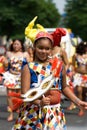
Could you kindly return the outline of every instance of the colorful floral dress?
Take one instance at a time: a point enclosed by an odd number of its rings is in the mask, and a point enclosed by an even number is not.
[[[4,78],[3,76],[4,80],[4,86],[8,88],[15,89],[20,89],[21,87],[21,81],[20,83],[21,77],[21,70],[23,65],[26,64],[26,59],[22,57],[17,57],[19,58],[15,57],[11,57],[11,59],[9,59],[9,67],[7,72],[3,73]],[[16,72],[19,72],[19,74],[14,74],[10,73],[9,69],[10,70],[11,69]]]
[[[74,87],[78,86],[87,87],[87,71],[86,74],[76,73],[75,74],[73,77],[75,77],[73,79],[73,83]],[[78,55],[76,55],[76,60],[77,66],[81,66],[79,65],[83,66],[87,66],[87,57],[83,58],[84,57],[78,57]]]
[[[52,90],[48,90],[52,93],[53,91],[53,87],[55,92],[56,90],[59,98],[58,101],[58,102],[53,104],[41,107],[41,106],[29,103],[23,103],[20,109],[20,112],[18,117],[16,121],[14,126],[13,126],[12,130],[66,130],[66,123],[63,109],[61,107],[60,102],[61,94],[62,84],[61,86],[62,82],[61,83],[62,79],[62,65],[61,67],[61,71],[59,71],[60,75],[59,76],[59,80],[55,80],[51,89]],[[33,62],[29,63],[30,72],[34,71],[34,75],[35,73],[37,78],[36,79],[35,77],[36,81],[35,85],[32,79],[32,87],[33,86],[37,87],[37,84],[40,84],[44,78],[51,74],[52,72],[51,73],[52,67],[52,62],[53,61],[49,62],[49,64],[44,67],[43,65],[36,63]],[[54,64],[54,68],[55,70],[55,66]],[[30,77],[32,78],[32,76]]]

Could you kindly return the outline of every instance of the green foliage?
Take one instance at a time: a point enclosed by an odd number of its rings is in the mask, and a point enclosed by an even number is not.
[[[36,16],[38,16],[38,18],[36,22],[42,25],[47,28],[52,27],[57,27],[60,19],[60,15],[56,7],[55,8],[55,4],[52,3],[52,0],[13,0],[15,1],[9,0],[0,0],[0,34],[3,35],[8,35],[8,37],[14,37],[18,36],[21,37],[19,38],[24,37],[24,32],[25,28],[32,19]]]
[[[87,31],[87,0],[66,0],[67,2],[66,7],[65,5],[66,16],[64,22],[65,20],[65,25],[69,28],[71,28],[73,32],[77,35],[78,35],[85,41],[87,41],[87,35],[86,37]]]

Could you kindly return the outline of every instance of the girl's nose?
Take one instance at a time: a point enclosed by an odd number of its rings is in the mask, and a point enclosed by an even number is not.
[[[46,49],[44,49],[41,51],[45,53],[46,51]]]

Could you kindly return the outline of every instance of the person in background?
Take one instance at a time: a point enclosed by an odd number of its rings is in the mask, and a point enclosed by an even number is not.
[[[24,41],[26,51],[27,51],[30,57],[30,60],[32,63],[33,59],[33,53],[34,49],[33,48],[33,44],[31,40],[26,37],[25,38],[25,43]]]
[[[61,47],[61,38],[66,35],[66,31],[62,28],[58,28],[52,33],[50,34],[54,37],[52,38],[55,39],[55,42],[54,42],[52,54],[54,55],[58,55],[58,57],[62,59],[66,67],[66,71],[69,67],[69,63],[66,51]]]
[[[83,100],[83,101],[87,101],[86,95],[87,97],[86,93],[87,95],[87,73],[84,77],[84,81],[85,85],[84,85],[82,94]],[[84,57],[86,58],[86,62],[87,60],[87,42],[84,42],[84,47],[85,53]],[[86,71],[87,69],[87,62],[86,63]]]
[[[27,51],[30,57],[30,62],[32,62],[34,57],[33,58],[34,52],[33,46],[29,46],[27,49]]]
[[[61,107],[61,93],[62,93],[67,96],[70,100],[76,104],[76,105],[85,109],[87,109],[87,103],[82,101],[74,95],[66,84],[66,72],[64,63],[57,57],[59,56],[50,56],[51,53],[52,55],[52,50],[54,41],[52,35],[46,32],[38,32],[34,41],[34,58],[33,62],[30,62],[24,66],[22,70],[21,81],[21,92],[22,94],[26,94],[30,89],[31,91],[31,85],[34,85],[35,89],[33,90],[37,91],[38,94],[40,92],[38,91],[37,90],[37,86],[41,84],[44,80],[52,74],[54,78],[51,79],[54,79],[52,84],[48,91],[46,91],[43,90],[48,86],[44,86],[45,88],[40,91],[45,91],[42,95],[33,101],[32,102],[28,102],[28,101],[23,103],[20,109],[19,115],[12,129],[13,130],[19,130],[24,129],[29,130],[27,129],[36,130],[54,130],[52,129],[59,130],[66,130],[66,123],[63,109]],[[38,82],[33,81],[32,83],[32,80],[31,69],[34,74],[35,74],[37,81]],[[48,81],[51,82],[51,81],[52,80]]]
[[[58,57],[59,58],[64,62],[66,70],[66,78],[68,87],[70,88],[72,92],[74,92],[72,82],[71,70],[72,72],[71,68],[71,64],[69,62],[67,54],[65,50],[62,46],[64,45],[61,45],[66,43],[62,43],[61,40],[63,36],[66,36],[66,30],[65,30],[62,28],[58,28],[52,33],[51,34],[53,37],[54,40],[55,38],[52,52],[52,55],[55,55],[53,56],[57,55]],[[63,100],[65,98],[63,94],[62,95]]]
[[[13,119],[13,111],[17,110],[17,105],[16,107],[17,103],[16,105],[17,102],[15,102],[15,98],[14,98],[11,96],[10,95],[11,92],[15,92],[20,93],[21,91],[21,82],[20,84],[21,78],[21,69],[24,63],[25,64],[27,62],[29,62],[29,55],[26,51],[25,53],[24,46],[22,40],[18,39],[14,39],[10,46],[9,51],[7,51],[6,56],[3,63],[4,63],[4,68],[5,66],[6,71],[7,72],[3,73],[4,83],[3,83],[4,85],[7,89],[7,102],[8,106],[7,109],[10,114],[9,115],[7,119],[8,121],[12,121]]]
[[[76,48],[76,52],[72,59],[72,64],[74,73],[73,78],[73,85],[77,95],[78,95],[78,98],[84,101],[85,101],[86,97],[86,92],[83,91],[86,89],[87,89],[86,86],[87,88],[87,49],[86,51],[87,47],[87,42],[82,42],[78,44]],[[84,109],[82,108],[80,108],[78,115],[81,116],[85,115],[84,114]],[[74,104],[73,103],[70,104],[73,104],[73,105],[71,105],[69,110],[72,110],[74,105]]]
[[[3,84],[3,80],[2,75],[5,71],[5,69],[3,64],[4,58],[5,60],[6,48],[4,46],[0,46],[0,84]]]

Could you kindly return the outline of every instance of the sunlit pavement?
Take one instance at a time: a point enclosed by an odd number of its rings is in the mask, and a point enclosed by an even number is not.
[[[68,129],[66,130],[87,130],[87,112],[84,113],[86,114],[82,117],[80,117],[76,114],[78,114],[79,109],[77,108],[71,111],[67,111],[66,108],[69,106],[70,102],[69,100],[64,100],[62,104],[62,105],[64,109],[67,123],[67,127]],[[14,113],[14,120],[11,122],[7,122],[7,119],[6,121],[8,114],[8,113],[6,109],[7,108],[6,93],[6,89],[2,87],[4,86],[0,86],[0,130],[11,130],[12,127],[14,123],[17,116],[17,113]]]

